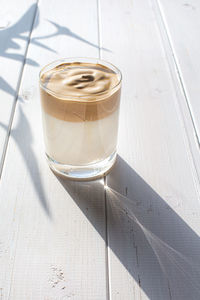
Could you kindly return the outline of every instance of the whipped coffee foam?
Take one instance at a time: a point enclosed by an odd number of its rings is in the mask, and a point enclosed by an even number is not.
[[[90,101],[94,100],[94,95],[98,96],[100,93],[107,92],[117,85],[119,81],[118,76],[116,73],[100,64],[84,63],[80,63],[76,62],[74,63],[64,63],[48,71],[43,74],[41,79],[45,86],[54,93],[65,96],[72,96],[74,97],[87,95],[87,100]]]
[[[103,161],[113,154],[116,150],[120,93],[121,88],[119,75],[109,68],[100,64],[77,62],[71,63],[63,63],[49,70],[43,72],[40,78],[42,111],[46,152],[50,158],[57,162],[65,165],[82,166]]]
[[[120,92],[119,79],[117,74],[110,69],[100,64],[84,63],[75,62],[73,63],[63,63],[47,71],[41,75],[42,88],[41,91],[42,105],[44,110],[49,114],[59,119],[77,122],[97,120],[105,117],[115,111],[119,107]]]

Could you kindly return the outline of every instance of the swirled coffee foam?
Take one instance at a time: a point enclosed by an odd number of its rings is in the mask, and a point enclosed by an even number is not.
[[[43,124],[44,124],[46,151],[49,156],[58,163],[81,166],[86,164],[98,162],[105,159],[115,152],[116,147],[118,124],[118,119],[120,95],[120,82],[119,75],[112,70],[102,65],[90,63],[75,62],[73,63],[63,63],[45,72],[41,76],[41,97],[43,112]]]

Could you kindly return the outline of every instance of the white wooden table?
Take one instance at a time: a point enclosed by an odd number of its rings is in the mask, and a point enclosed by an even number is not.
[[[196,0],[60,0],[56,1],[50,0],[1,0],[0,19],[0,168],[1,172],[0,189],[0,300],[56,300],[60,299],[95,300],[166,300],[200,300],[200,207],[199,203],[200,187],[200,153],[199,149],[200,125],[200,2]],[[111,173],[103,180],[81,183],[63,180],[53,174],[47,166],[44,156],[38,85],[38,74],[41,67],[55,59],[72,56],[99,57],[117,65],[123,73],[123,83],[117,163]]]

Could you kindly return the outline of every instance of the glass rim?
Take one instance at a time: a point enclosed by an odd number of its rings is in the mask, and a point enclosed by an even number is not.
[[[90,57],[67,57],[65,58],[61,58],[53,61],[47,64],[42,67],[39,73],[39,79],[40,87],[51,94],[51,95],[61,97],[59,98],[64,99],[77,100],[83,100],[84,101],[89,96],[91,96],[91,94],[87,94],[76,96],[67,96],[56,92],[44,86],[44,85],[41,80],[41,77],[45,70],[46,69],[52,65],[56,65],[63,62],[63,63],[68,61],[69,62],[85,62],[92,63],[92,61],[98,61],[113,71],[118,75],[119,75],[119,80],[117,84],[110,89],[108,90],[111,91],[116,90],[119,85],[120,87],[122,80],[122,74],[120,70],[113,64],[107,61],[100,58]],[[91,102],[97,101],[102,99],[101,95],[102,96],[107,95],[108,91],[104,91],[104,92],[99,93],[96,95],[94,95],[94,100]]]

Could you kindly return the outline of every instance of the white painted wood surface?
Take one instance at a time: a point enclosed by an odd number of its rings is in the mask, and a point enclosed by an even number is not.
[[[174,52],[171,41],[169,38],[169,33],[166,27],[164,18],[157,0],[152,0],[152,7],[154,11],[159,31],[162,38],[162,41],[165,52],[166,57],[171,75],[171,77],[176,95],[177,102],[180,112],[181,123],[184,128],[186,134],[186,138],[189,144],[190,151],[192,155],[192,159],[191,162],[193,165],[200,180],[200,170],[199,166],[200,164],[199,145],[197,133],[197,129],[195,125],[194,119],[191,114],[191,110],[188,107],[188,101],[184,85],[182,83],[182,79],[180,76],[180,69],[177,64],[177,61],[174,56]]]
[[[1,180],[0,193],[0,217],[1,223],[0,232],[1,250],[0,263],[1,267],[0,280],[2,299],[24,300],[33,299],[49,300],[64,299],[82,299],[86,300],[101,299],[106,299],[107,288],[106,290],[105,219],[104,190],[95,183],[78,185],[74,183],[61,183],[55,175],[49,170],[44,159],[38,84],[38,75],[40,67],[50,61],[65,56],[98,56],[98,35],[96,2],[90,0],[77,3],[73,1],[60,1],[60,5],[55,5],[55,1],[45,1],[39,2],[39,10],[40,16],[39,23],[32,34],[32,39],[28,49],[27,58],[36,61],[39,67],[25,64],[19,95],[28,95],[23,103],[18,101],[14,118],[5,161]],[[43,43],[50,49],[39,48],[34,42],[36,40]]]
[[[108,189],[107,196],[108,213],[109,271],[110,283],[110,299],[198,299],[200,295],[200,274],[199,269],[200,261],[199,257],[200,243],[199,238],[200,230],[198,218],[200,214],[199,199],[199,184],[187,135],[184,127],[182,111],[180,110],[177,90],[179,86],[174,87],[174,79],[171,75],[171,69],[164,48],[160,30],[158,29],[156,12],[152,1],[119,1],[121,2],[101,0],[102,28],[102,46],[111,50],[112,52],[102,54],[102,57],[118,65],[123,73],[123,85],[119,139],[119,152],[120,158],[116,166],[107,178],[107,183],[114,191]],[[130,201],[116,192],[128,197]],[[185,101],[183,94],[181,101]]]
[[[184,300],[200,298],[200,245],[199,236],[200,232],[199,181],[199,150],[196,146],[193,124],[178,75],[163,19],[156,1],[152,0],[118,1],[110,0],[62,1],[57,6],[54,1],[40,0],[35,22],[35,27],[32,32],[22,76],[15,74],[15,80],[21,80],[18,100],[13,121],[0,184],[0,300],[55,300],[60,299],[95,300],[163,299]],[[44,159],[38,85],[38,77],[39,69],[48,62],[61,57],[80,56],[97,57],[99,56],[117,65],[123,71],[123,86],[119,136],[119,157],[117,163],[105,180],[81,183],[60,179],[50,171]],[[10,110],[0,104],[4,112],[0,119],[5,135],[10,118]],[[191,86],[191,78],[185,78],[186,84]],[[7,80],[11,80],[13,75],[7,71],[9,75]],[[18,84],[12,88],[18,93]],[[174,44],[179,38],[173,35]],[[108,186],[105,192],[104,183]],[[0,76],[5,76],[2,70]]]
[[[200,20],[199,16],[200,12],[200,2],[197,0],[191,0],[187,1],[181,0],[170,1],[166,0],[158,0],[158,2],[163,19],[167,32],[179,73],[179,76],[185,93],[185,97],[190,110],[198,137],[198,142],[200,139],[200,107],[199,103],[200,85],[200,65],[199,61],[200,45],[199,39],[200,33]]]
[[[16,1],[12,0],[2,0],[0,3],[1,8],[0,11],[0,66],[1,70],[0,79],[0,121],[2,126],[0,126],[0,174],[6,150],[9,131],[12,121],[13,115],[15,108],[15,103],[19,88],[28,44],[31,30],[32,30],[33,21],[37,6],[35,0],[20,0],[16,6]],[[31,59],[26,62],[33,65],[38,65]],[[19,101],[23,101],[21,97]],[[37,26],[36,22],[34,26]]]

